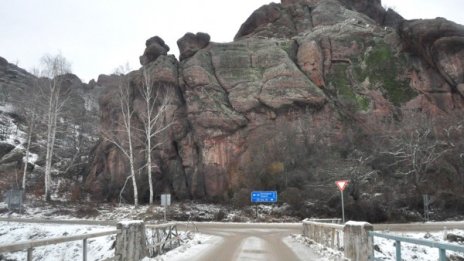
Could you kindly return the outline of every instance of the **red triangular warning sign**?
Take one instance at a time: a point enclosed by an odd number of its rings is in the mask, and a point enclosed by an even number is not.
[[[344,190],[347,186],[349,182],[348,180],[340,180],[335,182],[340,191],[343,192]]]

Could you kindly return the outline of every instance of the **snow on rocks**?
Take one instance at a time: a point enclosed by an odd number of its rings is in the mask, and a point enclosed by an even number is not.
[[[124,220],[122,221],[117,222],[122,225],[122,226],[126,228],[133,224],[141,224],[145,222],[142,220]]]

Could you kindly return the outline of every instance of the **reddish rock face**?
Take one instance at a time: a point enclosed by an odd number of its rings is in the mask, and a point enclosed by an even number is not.
[[[163,136],[164,144],[152,154],[157,166],[154,170],[158,191],[170,190],[180,198],[227,197],[242,185],[250,175],[263,169],[278,176],[284,168],[281,158],[291,155],[297,159],[300,151],[309,148],[299,145],[314,141],[322,141],[326,143],[343,142],[344,132],[343,117],[348,114],[361,121],[360,127],[372,118],[390,118],[398,111],[410,109],[419,110],[435,115],[463,107],[464,78],[462,65],[464,61],[463,42],[464,29],[460,26],[441,20],[403,22],[402,17],[392,11],[383,10],[380,1],[328,0],[283,0],[281,4],[270,4],[257,9],[238,31],[235,41],[230,43],[210,43],[206,34],[187,34],[178,41],[181,57],[180,62],[169,56],[163,42],[157,38],[147,41],[142,70],[129,74],[136,115],[145,109],[138,93],[143,69],[156,83],[175,90],[178,95],[172,105],[169,115],[175,119],[175,125]],[[87,182],[88,186],[104,192],[102,197],[109,197],[111,189],[118,191],[127,175],[127,163],[110,144],[102,142],[95,150],[95,160]],[[116,101],[109,86],[107,93],[100,100],[103,130],[117,131],[112,124],[121,120]],[[108,86],[114,85],[112,80],[102,76],[98,82]],[[332,134],[331,139],[313,130]],[[264,148],[274,148],[274,154],[269,154]],[[398,33],[388,26],[397,27],[401,23]],[[137,117],[133,120],[136,126],[141,124]],[[142,184],[141,196],[147,193]],[[143,165],[143,152],[138,163]],[[141,183],[147,177],[140,175]]]

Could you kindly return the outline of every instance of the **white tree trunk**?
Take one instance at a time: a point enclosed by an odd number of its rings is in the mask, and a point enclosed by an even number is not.
[[[47,122],[47,146],[45,164],[45,178],[44,182],[45,188],[44,199],[47,201],[51,200],[50,199],[50,184],[51,172],[52,150],[51,148],[53,131],[54,113],[54,103],[55,105],[54,96],[54,87],[51,87],[50,90],[49,104]]]
[[[60,112],[68,97],[69,93],[62,95],[60,82],[58,77],[70,72],[70,66],[64,57],[59,54],[55,56],[45,56],[41,59],[44,66],[43,76],[49,77],[50,81],[46,89],[43,93],[47,95],[48,102],[47,115],[47,144],[45,164],[45,200],[49,201],[51,192],[50,190],[51,180],[51,172],[54,146],[57,127],[57,119]]]
[[[22,184],[22,188],[24,192],[26,189],[27,171],[29,155],[31,141],[32,137],[32,133],[34,129],[35,119],[35,114],[33,114],[29,124],[28,131],[28,135],[26,149],[25,159],[23,173]]]
[[[149,200],[149,204],[152,205],[153,203],[154,193],[153,189],[152,174],[151,154],[151,141],[150,137],[148,137],[147,142],[147,169],[149,184],[149,189],[150,193]]]
[[[129,122],[127,130],[129,147],[129,161],[131,174],[133,183],[134,205],[136,208],[138,205],[138,190],[135,172],[134,160],[133,149],[132,143],[130,118],[129,117]]]

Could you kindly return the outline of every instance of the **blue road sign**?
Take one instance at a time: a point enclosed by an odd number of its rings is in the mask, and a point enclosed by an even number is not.
[[[277,202],[277,191],[254,191],[252,192],[251,193],[251,202],[254,203],[273,203]]]

